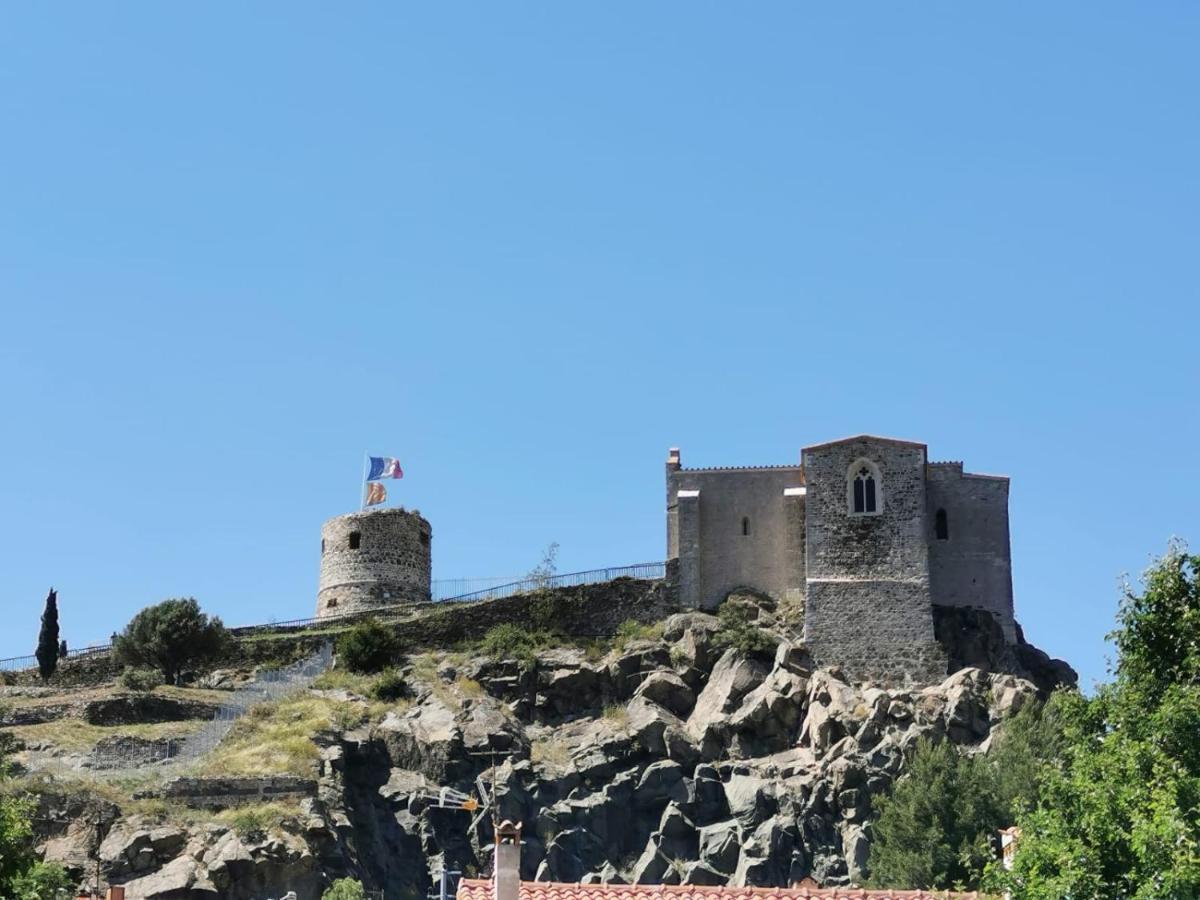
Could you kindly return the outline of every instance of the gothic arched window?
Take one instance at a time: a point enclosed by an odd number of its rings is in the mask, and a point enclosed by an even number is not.
[[[937,540],[948,540],[948,521],[947,514],[945,509],[938,509],[935,516],[935,536]]]
[[[847,479],[848,507],[851,515],[877,515],[882,509],[882,488],[879,470],[871,461],[863,459],[855,462],[849,469]]]

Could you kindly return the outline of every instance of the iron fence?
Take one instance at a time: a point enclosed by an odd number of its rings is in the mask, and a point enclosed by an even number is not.
[[[433,603],[465,603],[499,599],[537,590],[599,583],[624,577],[647,580],[662,580],[665,576],[665,562],[652,562],[628,566],[603,568],[551,576],[533,576],[507,581],[501,578],[480,578],[450,579],[434,582]],[[386,617],[393,614],[413,611],[413,603],[375,607],[370,610],[233,627],[228,630],[236,636],[246,636],[261,632],[300,630],[319,624],[332,627],[368,617]],[[34,668],[38,663],[33,655],[0,659],[0,671],[22,671]],[[101,645],[69,652],[66,658],[68,662],[90,656],[103,655],[111,652],[111,645]],[[472,587],[471,591],[452,593],[463,587]],[[481,582],[499,582],[480,586]]]

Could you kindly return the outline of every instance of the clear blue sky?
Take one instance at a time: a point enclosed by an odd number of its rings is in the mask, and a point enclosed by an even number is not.
[[[320,522],[355,507],[363,451],[401,456],[408,473],[393,495],[432,519],[436,577],[522,574],[557,540],[562,571],[663,557],[663,460],[676,444],[688,465],[790,463],[804,445],[865,431],[929,442],[931,457],[1009,476],[1017,613],[1032,641],[1101,679],[1120,572],[1138,573],[1174,534],[1199,543],[1197,285],[1200,238],[1200,6],[1190,2],[865,5],[663,3],[287,4],[11,4],[0,19],[0,370],[3,438],[0,442],[0,656],[32,652],[45,589],[60,588],[64,636],[75,646],[104,638],[148,602],[188,594],[232,624],[309,615],[314,606]]]

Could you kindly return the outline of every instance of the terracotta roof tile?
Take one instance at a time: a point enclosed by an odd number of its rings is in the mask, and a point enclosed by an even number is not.
[[[875,890],[832,888],[777,888],[656,885],[577,884],[522,881],[520,887],[520,900],[657,900],[795,900],[983,900],[987,896],[977,893],[929,892],[921,890]],[[492,900],[493,886],[491,879],[462,879],[457,894],[458,900]]]

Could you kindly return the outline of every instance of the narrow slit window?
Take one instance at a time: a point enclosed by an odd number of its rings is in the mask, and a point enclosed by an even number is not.
[[[947,514],[945,509],[938,509],[935,518],[935,535],[937,540],[943,541],[948,540],[948,521]]]
[[[355,550],[359,549],[361,537],[360,532],[354,531],[349,534],[349,549]]]
[[[750,536],[750,521],[748,517],[743,517],[741,522],[742,534],[744,536]]]

